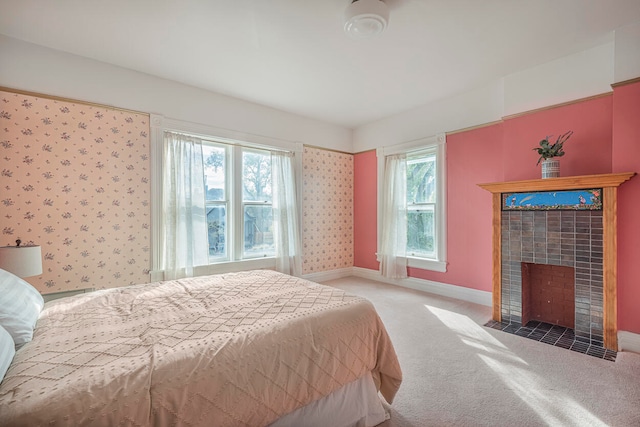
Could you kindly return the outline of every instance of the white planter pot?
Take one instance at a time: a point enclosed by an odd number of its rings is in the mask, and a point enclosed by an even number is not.
[[[555,178],[560,176],[560,165],[559,160],[553,158],[549,158],[551,159],[546,159],[541,162],[542,168],[542,179],[551,178]]]

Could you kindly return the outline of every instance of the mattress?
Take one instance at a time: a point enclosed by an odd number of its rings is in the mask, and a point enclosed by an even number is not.
[[[0,425],[169,425],[264,426],[335,391],[370,373],[376,388],[390,404],[401,382],[401,371],[391,341],[371,302],[341,290],[268,270],[260,270],[139,285],[94,292],[47,303],[37,324],[33,340],[18,350],[0,387]]]

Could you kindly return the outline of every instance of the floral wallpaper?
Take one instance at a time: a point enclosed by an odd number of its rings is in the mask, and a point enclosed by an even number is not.
[[[353,155],[309,147],[305,147],[303,154],[303,217],[302,221],[303,259],[303,274],[307,274],[344,268],[353,267]]]
[[[0,246],[15,245],[15,239],[42,246],[44,274],[26,279],[43,293],[89,288],[108,288],[149,281],[150,255],[150,187],[149,116],[145,114],[10,92],[0,91]]]

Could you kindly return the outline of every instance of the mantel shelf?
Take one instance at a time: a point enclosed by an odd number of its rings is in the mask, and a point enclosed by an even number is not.
[[[477,184],[482,188],[492,193],[542,191],[567,190],[577,189],[600,188],[617,187],[634,176],[636,172],[629,172],[625,173],[576,176],[530,180]]]

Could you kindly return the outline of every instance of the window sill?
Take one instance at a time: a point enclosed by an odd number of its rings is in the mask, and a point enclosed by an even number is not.
[[[264,258],[245,259],[247,260],[233,261],[219,262],[201,266],[194,267],[194,275],[196,276],[209,275],[259,269],[275,269],[275,257],[262,257]]]
[[[447,271],[447,265],[446,261],[442,261],[431,259],[420,258],[414,257],[407,257],[407,263],[408,267],[416,268],[425,270],[429,270],[443,273]],[[381,260],[377,252],[376,254],[376,258],[379,263]]]
[[[409,267],[440,272],[447,272],[447,264],[445,261],[441,261],[429,259],[410,257],[408,257],[408,265]]]

